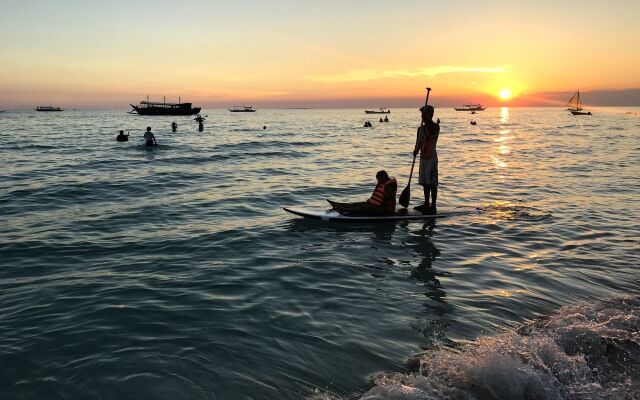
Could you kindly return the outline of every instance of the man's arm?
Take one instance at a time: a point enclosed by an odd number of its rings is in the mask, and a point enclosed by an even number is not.
[[[420,128],[418,128],[416,142],[413,153],[414,157],[417,155],[421,148],[424,140],[424,130]]]
[[[427,130],[429,131],[428,136],[430,139],[438,136],[440,131],[440,127],[438,124],[434,124],[432,128],[432,129]]]

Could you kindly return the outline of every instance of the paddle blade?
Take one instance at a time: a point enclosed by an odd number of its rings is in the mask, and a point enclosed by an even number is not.
[[[407,208],[409,204],[410,200],[410,184],[405,187],[405,188],[402,192],[399,198],[399,203],[402,207]]]

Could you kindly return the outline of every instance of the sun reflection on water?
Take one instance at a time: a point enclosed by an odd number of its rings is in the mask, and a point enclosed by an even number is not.
[[[509,107],[501,107],[500,114],[500,123],[504,124],[508,123],[509,119]]]

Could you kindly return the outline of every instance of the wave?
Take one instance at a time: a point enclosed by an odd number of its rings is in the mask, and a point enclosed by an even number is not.
[[[361,396],[361,400],[388,399],[596,399],[623,399],[640,398],[640,382],[637,375],[640,370],[640,295],[603,301],[596,304],[565,307],[550,317],[545,317],[514,330],[490,337],[483,337],[454,349],[449,348],[430,351],[420,356],[417,371],[410,373],[384,373],[374,377],[374,387]]]

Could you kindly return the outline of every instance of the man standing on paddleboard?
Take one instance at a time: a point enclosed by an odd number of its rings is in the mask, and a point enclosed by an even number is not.
[[[430,104],[420,108],[422,114],[423,126],[418,129],[417,138],[413,154],[415,158],[420,151],[419,179],[418,183],[423,186],[424,196],[424,204],[413,208],[427,214],[436,214],[437,210],[436,206],[438,179],[438,162],[436,146],[440,130],[439,124],[433,121],[434,109]],[[429,200],[429,195],[431,195],[431,203]]]

